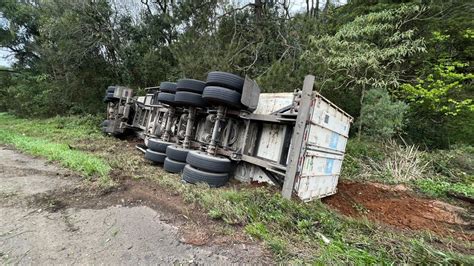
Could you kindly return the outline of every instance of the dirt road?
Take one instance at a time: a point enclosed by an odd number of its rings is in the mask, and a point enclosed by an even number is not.
[[[58,200],[59,196],[72,195],[84,185],[78,176],[43,160],[24,155],[5,147],[0,147],[0,263],[29,264],[76,264],[127,264],[148,263],[153,264],[196,263],[202,264],[253,263],[262,262],[263,252],[258,245],[234,244],[205,244],[200,246],[190,245],[183,241],[178,226],[168,222],[170,218],[168,213],[163,212],[155,205],[153,209],[143,204],[125,204],[125,199],[118,200],[118,204],[111,204],[93,195],[84,197],[68,197],[68,201]]]

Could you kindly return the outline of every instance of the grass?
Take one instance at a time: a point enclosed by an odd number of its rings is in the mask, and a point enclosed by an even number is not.
[[[57,162],[69,169],[76,171],[89,179],[97,178],[102,185],[110,185],[111,181],[109,174],[111,167],[105,160],[95,155],[79,150],[72,148],[70,144],[50,140],[55,139],[69,138],[71,143],[80,139],[89,137],[91,132],[79,126],[77,128],[70,124],[71,130],[62,130],[57,127],[67,121],[63,119],[57,119],[55,124],[53,119],[45,122],[31,121],[19,119],[4,113],[0,113],[0,143],[11,145],[19,150],[32,155],[43,157],[51,161]],[[75,125],[79,125],[77,121]]]
[[[221,220],[227,224],[243,227],[246,233],[252,237],[263,241],[280,262],[299,264],[308,263],[321,265],[330,264],[382,264],[405,263],[434,264],[441,262],[472,264],[474,261],[468,256],[457,253],[449,248],[440,250],[434,246],[443,243],[448,247],[459,240],[444,239],[423,232],[411,234],[393,231],[365,220],[357,220],[341,216],[328,208],[319,201],[305,203],[294,200],[283,199],[278,192],[268,188],[233,187],[224,189],[211,189],[205,186],[189,186],[181,184],[175,175],[165,174],[151,177],[162,186],[182,195],[187,202],[197,204],[207,211],[210,218]]]
[[[282,263],[305,264],[400,264],[404,263],[419,264],[437,264],[442,263],[465,264],[474,264],[471,256],[457,253],[451,246],[460,245],[459,240],[443,238],[425,233],[405,233],[388,229],[365,220],[357,220],[341,216],[318,201],[308,203],[283,199],[277,191],[271,188],[252,188],[237,185],[222,189],[211,189],[203,185],[191,186],[182,184],[178,176],[163,172],[160,168],[144,163],[143,156],[127,143],[116,139],[102,136],[98,130],[99,119],[92,117],[58,117],[45,120],[29,120],[21,119],[5,114],[0,114],[0,142],[8,142],[27,152],[39,151],[38,155],[56,160],[77,171],[85,171],[93,176],[100,175],[101,171],[107,172],[110,168],[124,176],[135,179],[146,178],[157,183],[171,192],[181,195],[187,203],[199,205],[208,215],[210,219],[220,220],[230,228],[241,228],[252,238],[261,240],[273,253],[276,259]],[[353,143],[348,147],[355,160],[347,160],[355,179],[358,171],[364,170],[359,161],[360,156],[353,155],[360,153],[375,160],[384,158],[383,152],[361,143]],[[65,163],[72,158],[70,163]]]
[[[41,139],[19,135],[5,130],[0,129],[0,142],[13,145],[19,150],[30,154],[44,157],[51,161],[55,161],[58,162],[65,167],[79,172],[88,177],[97,175],[102,179],[106,179],[111,168],[106,162],[99,158],[81,151],[71,150],[69,146],[64,144],[55,143]]]
[[[351,139],[348,143],[346,157],[343,166],[341,177],[346,180],[367,181],[372,181],[391,184],[405,184],[410,186],[414,189],[432,197],[445,199],[449,193],[454,193],[474,198],[474,148],[469,146],[455,146],[449,150],[421,151],[417,148],[413,146],[405,146],[391,142],[386,144],[374,142],[367,140],[361,140]]]

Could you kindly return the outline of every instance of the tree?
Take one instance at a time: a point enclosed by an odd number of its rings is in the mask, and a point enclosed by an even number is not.
[[[418,79],[417,85],[403,84],[401,87],[402,96],[415,108],[421,108],[438,115],[445,116],[455,116],[464,111],[474,112],[474,104],[472,98],[466,98],[469,93],[467,90],[469,86],[474,80],[474,73],[464,73],[459,71],[468,66],[468,63],[454,62],[449,62],[441,61],[438,65],[433,68],[433,73],[428,75],[426,79]]]
[[[27,67],[34,67],[35,62],[40,59],[35,50],[35,42],[39,32],[38,26],[40,14],[38,6],[32,1],[26,1],[21,4],[15,1],[0,1],[0,18],[7,22],[5,26],[0,28],[0,46],[4,47],[11,51],[15,56],[18,66]]]
[[[327,73],[326,80],[320,84],[324,87],[326,81],[330,80],[335,89],[341,89],[354,94],[354,90],[358,90],[360,109],[363,105],[366,91],[374,88],[390,90],[399,86],[399,79],[402,72],[402,65],[409,56],[426,51],[423,40],[416,37],[415,29],[408,27],[409,23],[417,18],[422,13],[423,9],[416,5],[402,5],[397,8],[380,11],[356,18],[353,22],[344,25],[333,35],[327,35],[320,38],[310,35],[311,41],[310,46],[304,53],[304,57],[308,65],[318,68],[320,72]],[[359,112],[358,135],[362,134],[362,127],[365,123],[363,113]]]
[[[357,122],[358,127],[363,129],[364,134],[372,138],[382,140],[390,139],[395,133],[401,132],[404,125],[404,115],[408,107],[405,103],[397,100],[392,100],[386,89],[380,88],[375,88],[370,90],[366,93],[361,110],[361,114],[364,118],[364,120],[359,119]]]

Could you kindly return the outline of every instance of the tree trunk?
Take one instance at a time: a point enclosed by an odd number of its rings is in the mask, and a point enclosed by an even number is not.
[[[254,5],[254,10],[257,22],[259,22],[261,20],[262,12],[262,0],[255,0]]]
[[[358,120],[358,133],[357,135],[359,141],[361,138],[362,128],[363,114],[362,109],[363,111],[363,105],[365,93],[365,84],[363,84],[362,91],[361,90],[360,105],[360,112]]]
[[[318,0],[316,1],[315,12],[314,10],[315,14],[315,17],[318,18],[319,16],[319,7],[320,1]]]

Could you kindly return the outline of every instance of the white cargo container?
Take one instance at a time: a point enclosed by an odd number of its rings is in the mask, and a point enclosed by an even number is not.
[[[305,79],[307,97],[304,97],[304,88],[300,98],[295,100],[295,93],[267,93],[261,94],[258,104],[254,114],[261,117],[262,123],[254,154],[255,158],[270,162],[268,166],[261,162],[248,158],[243,158],[249,163],[240,163],[234,173],[234,178],[244,182],[254,181],[276,183],[268,176],[272,173],[285,176],[284,182],[287,187],[286,195],[283,187],[283,195],[287,197],[294,192],[302,201],[309,201],[331,195],[336,193],[350,127],[353,118],[348,114],[318,93],[312,91],[313,81]],[[299,103],[298,111],[288,112],[279,112],[278,115],[283,122],[287,119],[294,120],[294,124],[264,122],[263,118],[273,115],[284,108],[295,104],[295,102]],[[284,146],[288,139],[289,129],[292,137],[289,145]]]

